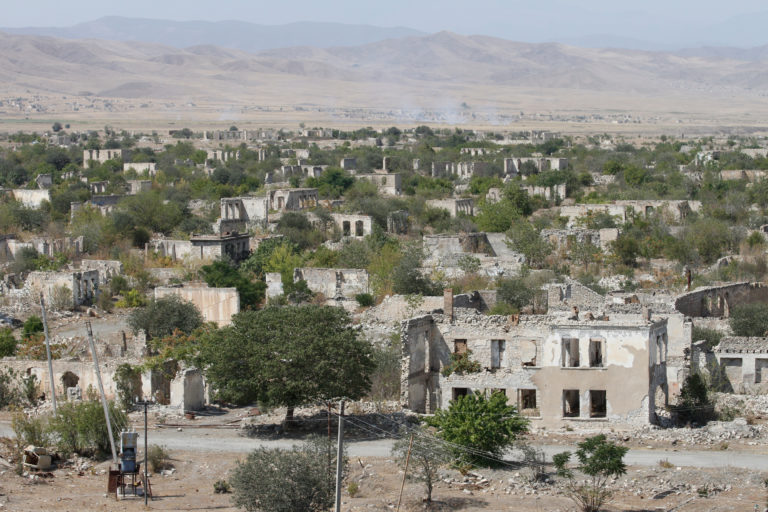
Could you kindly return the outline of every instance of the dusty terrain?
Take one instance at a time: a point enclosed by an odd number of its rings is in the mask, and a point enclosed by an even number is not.
[[[754,446],[737,444],[725,450],[705,450],[706,446],[678,447],[674,445],[633,448],[627,457],[629,473],[615,482],[616,496],[607,511],[751,511],[766,505],[767,491],[763,483],[768,476],[768,459],[765,439],[759,438]],[[184,420],[161,409],[150,415],[150,442],[167,446],[174,468],[171,474],[156,474],[151,479],[155,497],[148,508],[159,510],[233,510],[229,496],[213,493],[213,482],[225,477],[239,458],[255,446],[287,447],[302,440],[302,435],[271,435],[263,433],[249,437],[236,428],[244,422],[271,425],[283,412],[278,410],[269,415],[253,416],[254,410],[247,409],[217,410],[193,420]],[[464,476],[453,470],[444,470],[434,492],[433,510],[500,511],[558,511],[574,510],[572,502],[562,494],[556,477],[543,484],[529,484],[529,470],[514,463],[500,469],[481,469]],[[131,510],[143,508],[143,500],[134,498],[118,502],[106,495],[106,471],[110,463],[78,459],[53,471],[49,477],[18,476],[12,467],[0,467],[0,507],[4,510]],[[377,439],[360,429],[352,428],[349,438],[349,475],[345,483],[343,510],[391,511],[396,506],[403,470],[389,455],[391,439]],[[563,431],[529,437],[532,443],[541,443],[548,454],[571,448],[585,433]],[[423,510],[423,487],[417,482],[408,480],[405,487],[403,510]],[[9,435],[8,414],[0,416],[0,434]],[[301,417],[317,425],[313,430],[325,431],[325,423],[312,416]],[[134,412],[131,417],[135,427],[141,432],[143,416]],[[357,483],[358,491],[351,497],[349,491],[351,482]],[[699,468],[678,464],[678,460],[688,460]],[[11,455],[6,447],[0,455],[7,459]],[[363,425],[358,418],[349,422]]]

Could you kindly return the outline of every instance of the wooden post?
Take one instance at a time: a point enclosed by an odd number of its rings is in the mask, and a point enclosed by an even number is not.
[[[411,454],[414,438],[414,434],[411,434],[408,451],[407,454],[406,461],[403,478],[401,485],[401,488],[397,506],[396,512],[399,512],[405,484],[406,479],[407,475],[407,471]]]

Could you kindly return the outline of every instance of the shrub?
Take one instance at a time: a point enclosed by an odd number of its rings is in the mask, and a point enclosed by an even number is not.
[[[13,369],[9,368],[0,369],[0,409],[4,408],[10,405],[17,404],[19,401],[19,392],[16,381],[17,375]]]
[[[119,295],[129,290],[128,280],[122,275],[116,275],[112,277],[110,284],[110,289],[111,295]]]
[[[30,374],[21,378],[21,383],[20,392],[23,399],[31,406],[35,406],[37,403],[38,380],[35,374]]]
[[[468,350],[460,354],[451,354],[451,363],[443,368],[441,372],[444,377],[447,377],[454,373],[461,375],[468,373],[476,373],[480,371],[481,367],[480,363],[470,358],[472,351]]]
[[[58,450],[66,454],[76,453],[87,456],[107,454],[110,450],[110,445],[108,431],[102,407],[98,401],[66,402],[59,406],[56,413],[50,418],[49,430],[55,438]],[[109,406],[109,413],[112,425],[113,436],[117,442],[120,431],[128,424],[127,415],[110,401]]]
[[[98,308],[106,312],[112,312],[114,305],[111,294],[103,291],[98,294],[96,305]]]
[[[136,289],[131,289],[126,292],[121,299],[117,301],[116,306],[120,308],[138,308],[146,305],[147,302],[143,294]]]
[[[626,466],[623,459],[629,448],[619,446],[606,440],[605,435],[597,435],[579,443],[576,454],[579,464],[575,469],[587,477],[582,481],[577,481],[573,471],[567,465],[571,456],[570,451],[557,454],[552,458],[559,475],[568,479],[566,486],[566,494],[580,507],[583,512],[598,512],[604,503],[608,501],[614,492],[609,487],[610,479],[626,474]]]
[[[164,446],[156,445],[152,445],[148,447],[147,455],[147,459],[149,470],[156,473],[164,469],[168,469],[172,466],[167,448]]]
[[[119,405],[124,410],[128,411],[132,409],[136,399],[140,397],[142,393],[141,371],[136,367],[134,367],[127,363],[123,363],[116,368],[114,378]]]
[[[355,482],[350,482],[347,487],[347,491],[350,497],[354,497],[358,494],[359,490],[359,485]]]
[[[227,481],[222,479],[223,480],[217,480],[214,484],[214,493],[219,494],[225,494],[231,492],[231,486]]]
[[[336,450],[325,439],[317,438],[289,450],[279,449],[259,448],[250,453],[244,462],[238,462],[231,474],[229,480],[233,490],[233,503],[249,512],[269,511],[274,512],[293,512],[297,511],[320,512],[329,509],[334,501],[334,474]]]
[[[63,285],[54,287],[52,292],[50,301],[51,303],[51,308],[55,311],[61,311],[72,310],[74,306],[74,303],[72,291],[68,286]]]
[[[356,294],[355,299],[361,307],[370,307],[374,305],[374,298],[371,294],[367,293]]]
[[[457,447],[452,450],[458,464],[492,466],[497,464],[505,449],[513,444],[517,436],[527,431],[528,420],[519,415],[516,406],[508,405],[506,394],[495,392],[488,399],[482,394],[475,392],[458,398],[450,402],[449,409],[439,409],[433,417],[427,419],[428,424],[437,428],[439,437]]]
[[[395,335],[388,346],[378,347],[374,346],[372,353],[372,357],[375,368],[371,375],[371,386],[369,394],[369,398],[375,401],[392,400],[396,400],[400,394],[400,390],[402,347],[399,337]]]
[[[718,345],[723,336],[722,332],[712,329],[694,326],[692,330],[692,339],[694,342],[704,340],[708,349],[711,349]]]
[[[17,341],[13,335],[13,332],[11,328],[4,328],[0,330],[0,357],[8,357],[16,355],[17,347]]]
[[[711,402],[707,385],[701,374],[697,373],[693,373],[685,379],[676,403],[671,409],[677,414],[679,421],[685,423],[693,421],[700,423],[705,423],[714,415],[714,408]]]
[[[730,314],[729,324],[735,336],[749,336],[760,337],[765,336],[768,331],[768,304],[762,303],[746,304],[734,307]]]
[[[35,315],[32,315],[24,322],[22,330],[22,336],[25,340],[31,335],[43,332],[44,328],[41,318]]]
[[[31,445],[46,447],[50,445],[51,439],[48,429],[48,416],[34,416],[25,414],[22,412],[16,412],[12,418],[12,426],[19,448]]]
[[[146,307],[135,309],[129,317],[128,323],[135,333],[143,329],[148,340],[157,337],[169,336],[177,329],[188,334],[202,325],[203,321],[202,315],[195,305],[174,295],[151,301]]]

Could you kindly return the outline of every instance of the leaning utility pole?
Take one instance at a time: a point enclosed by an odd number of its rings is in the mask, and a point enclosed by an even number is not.
[[[98,358],[94,342],[92,328],[90,321],[86,321],[86,325],[89,339],[89,343],[100,393],[102,404],[107,426],[111,449],[114,463],[118,463],[114,439],[107,402],[103,387],[101,375],[99,367]]]
[[[43,294],[41,292],[40,296],[40,300],[45,341],[49,376],[51,398],[54,413],[57,413],[57,405],[55,393],[55,384],[53,372],[48,328]]]
[[[335,512],[341,512],[341,489],[342,481],[343,459],[343,449],[344,427],[344,401],[340,400],[340,413],[338,417],[337,465],[336,476]]]

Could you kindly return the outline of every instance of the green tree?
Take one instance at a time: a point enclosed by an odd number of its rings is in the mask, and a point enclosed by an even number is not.
[[[401,464],[405,464],[410,449],[410,467],[408,477],[423,482],[426,490],[426,502],[431,503],[434,485],[439,479],[439,472],[440,468],[451,462],[451,452],[447,449],[445,444],[432,436],[428,429],[418,426],[409,431],[401,430],[401,437],[393,444],[392,454]],[[414,439],[411,446],[409,434]]]
[[[287,420],[292,420],[294,407],[313,401],[344,397],[355,399],[364,396],[370,386],[370,375],[374,368],[370,344],[361,338],[351,323],[348,313],[341,308],[313,305],[269,307],[259,311],[244,311],[234,317],[232,326],[216,331],[202,344],[200,357],[208,378],[219,399],[238,404],[246,404],[256,401],[269,405],[288,407]]]
[[[294,245],[289,242],[284,242],[272,250],[267,260],[262,264],[262,268],[265,273],[270,272],[279,272],[281,275],[281,279],[284,286],[290,286],[293,282],[294,269],[301,266],[303,262],[303,258],[294,252]]]
[[[606,436],[601,434],[587,439],[579,443],[576,452],[578,465],[575,469],[586,477],[582,480],[577,480],[572,468],[567,467],[571,457],[571,452],[562,452],[552,458],[559,475],[568,479],[566,489],[569,496],[584,512],[598,512],[604,503],[608,501],[613,494],[613,490],[609,487],[610,479],[626,474],[626,466],[623,459],[629,449],[606,440]]]
[[[16,352],[17,341],[13,335],[13,332],[11,328],[4,328],[0,330],[0,358],[5,357],[14,356]]]
[[[410,294],[433,295],[438,294],[438,287],[426,276],[420,270],[424,256],[422,246],[413,244],[406,247],[400,259],[394,267],[392,273],[393,289],[395,293],[408,295]]]
[[[225,261],[218,260],[210,264],[202,266],[200,272],[201,275],[208,285],[212,287],[233,287],[237,289],[240,301],[241,307],[246,308],[250,307],[255,308],[264,300],[266,288],[265,282],[261,281],[251,281],[248,277],[244,275],[236,268]]]
[[[511,249],[523,254],[526,258],[528,265],[534,268],[542,268],[545,259],[552,251],[552,246],[540,237],[539,233],[531,223],[527,221],[521,221],[513,224],[511,228],[506,232],[507,238],[506,243]]]
[[[519,415],[516,406],[508,405],[506,394],[494,391],[488,399],[478,391],[458,398],[450,402],[449,409],[439,409],[433,417],[427,419],[428,424],[437,428],[439,438],[458,446],[452,449],[455,459],[462,464],[493,466],[502,455],[504,450],[513,444],[517,437],[527,431],[528,420]]]
[[[534,290],[521,278],[503,278],[498,281],[497,290],[498,300],[511,306],[518,312],[525,307],[532,303],[534,296]]]
[[[735,336],[740,336],[763,337],[768,333],[768,304],[762,303],[756,303],[754,304],[746,304],[733,307],[730,313],[729,324]]]
[[[714,409],[710,397],[708,386],[703,376],[699,373],[692,373],[686,377],[676,403],[672,409],[676,414],[679,421],[684,424],[691,422],[705,423],[714,416]]]
[[[38,333],[42,333],[44,330],[42,319],[36,315],[31,315],[24,323],[22,329],[22,338],[27,339],[31,336]]]
[[[229,478],[233,493],[233,503],[249,512],[322,512],[330,509],[334,501],[334,482],[331,469],[335,467],[336,450],[328,440],[317,438],[288,450],[277,448],[273,449],[261,447],[251,452],[243,462],[238,461]]]
[[[143,329],[148,340],[158,337],[164,337],[170,335],[177,329],[185,333],[189,333],[201,326],[203,322],[203,317],[195,305],[182,299],[175,295],[170,295],[150,302],[147,306],[133,310],[128,319],[128,323],[135,333]]]
[[[637,258],[640,252],[640,247],[636,238],[623,234],[611,243],[612,249],[614,257],[622,264],[629,266],[635,266],[637,263]]]

